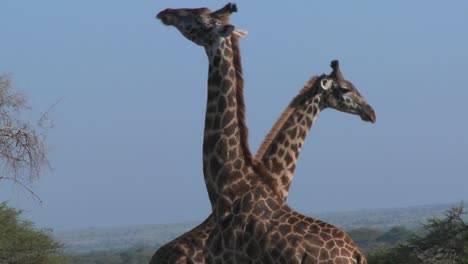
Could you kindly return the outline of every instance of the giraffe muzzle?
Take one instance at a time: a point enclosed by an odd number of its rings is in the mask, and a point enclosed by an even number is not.
[[[165,13],[168,13],[166,12],[170,9],[166,9],[161,11],[156,15],[157,20],[158,19],[162,19]]]
[[[163,10],[156,15],[156,18],[160,20],[165,25],[171,25],[169,17],[170,15],[171,9],[168,8],[168,9]]]
[[[372,122],[370,123],[375,123],[376,121],[376,115],[374,109],[369,105],[365,105],[363,108],[360,116],[363,121]]]

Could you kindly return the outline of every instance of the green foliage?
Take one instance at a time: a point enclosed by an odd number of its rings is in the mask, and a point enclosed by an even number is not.
[[[402,243],[395,247],[386,249],[380,249],[368,254],[368,264],[417,263],[446,264],[468,264],[468,224],[464,221],[463,217],[466,213],[462,205],[458,206],[447,211],[443,219],[434,218],[429,220],[424,226],[424,235],[412,235],[406,242]],[[397,234],[402,232],[393,232]]]
[[[414,235],[414,232],[404,227],[400,226],[397,226],[392,228],[388,231],[381,235],[378,239],[378,241],[384,242],[386,244],[396,244],[403,241],[408,239]]]
[[[41,263],[47,264],[64,263],[64,259],[61,254],[62,245],[52,239],[49,235],[50,231],[43,229],[40,230],[35,228],[31,222],[20,219],[21,211],[9,207],[4,203],[0,203],[0,263],[17,264],[43,264]]]
[[[366,250],[380,246],[380,245],[377,240],[380,237],[384,234],[380,229],[363,227],[353,229],[347,232],[350,237],[363,249]]]

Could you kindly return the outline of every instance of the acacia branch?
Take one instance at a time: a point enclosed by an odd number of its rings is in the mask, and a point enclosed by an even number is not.
[[[13,89],[10,78],[4,75],[0,75],[0,167],[3,171],[1,179],[9,180],[19,185],[26,190],[35,198],[42,202],[38,195],[31,190],[30,185],[33,181],[39,177],[44,166],[50,168],[47,158],[44,142],[46,129],[49,128],[44,123],[49,120],[48,117],[49,112],[61,101],[61,99],[56,102],[44,112],[36,123],[21,118],[21,111],[31,109],[26,105],[27,100],[25,95]]]
[[[42,200],[41,199],[37,194],[24,184],[20,181],[15,178],[11,177],[0,176],[0,180],[9,180],[14,182],[22,187],[27,191],[42,204]]]
[[[60,98],[53,104],[42,114],[37,123],[38,123],[38,125],[45,128],[50,128],[45,125],[46,121],[50,121],[49,117],[49,113],[61,102],[63,98]]]

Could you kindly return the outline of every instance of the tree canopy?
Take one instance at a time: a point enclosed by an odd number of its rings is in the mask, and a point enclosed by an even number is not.
[[[393,248],[387,249],[381,249],[369,254],[369,264],[385,264],[408,263],[449,264],[468,264],[468,225],[464,217],[467,213],[462,205],[446,211],[444,219],[435,218],[431,219],[423,226],[424,231],[422,235],[413,235],[405,242]]]
[[[47,112],[41,116],[37,122],[32,122],[26,119],[22,118],[22,113],[29,109],[25,95],[20,92],[15,90],[10,79],[7,75],[0,75],[0,173],[0,184],[6,181],[10,181],[24,188],[37,198],[39,197],[27,186],[35,179],[38,178],[41,171],[48,164],[44,142],[47,117]]]
[[[64,259],[62,256],[62,245],[51,238],[49,229],[36,229],[31,221],[22,220],[20,216],[22,212],[18,210],[9,207],[4,203],[0,203],[0,263],[19,264],[45,264],[64,263]]]

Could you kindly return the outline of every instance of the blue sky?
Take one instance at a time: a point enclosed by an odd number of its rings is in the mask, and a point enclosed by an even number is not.
[[[206,94],[207,60],[203,49],[186,40],[176,29],[164,26],[153,16],[166,7],[207,7],[215,10],[227,3],[220,1],[150,1],[82,0],[14,1],[3,1],[0,11],[1,38],[0,71],[11,75],[17,87],[29,95],[31,105],[37,117],[57,100],[62,99],[52,112],[55,125],[48,135],[48,147],[53,171],[44,173],[33,187],[45,203],[39,205],[19,189],[5,183],[0,184],[0,200],[9,200],[9,204],[26,210],[26,216],[42,227],[65,229],[93,226],[114,226],[203,220],[210,210],[202,175],[201,153]],[[265,4],[258,1],[237,1],[239,12],[233,15],[231,24],[249,31],[249,36],[241,42],[245,80],[245,92],[251,149],[255,151],[277,117],[310,76],[330,72],[329,62],[339,58],[344,76],[355,84],[377,113],[377,124],[364,123],[358,117],[330,110],[321,113],[303,148],[288,202],[294,208],[304,213],[369,208],[393,207],[458,201],[468,198],[468,114],[466,76],[468,68],[468,1],[453,1],[448,4],[441,1],[304,1],[287,5],[283,2]]]

